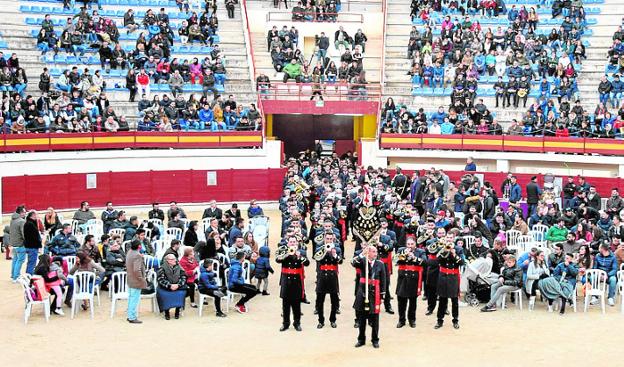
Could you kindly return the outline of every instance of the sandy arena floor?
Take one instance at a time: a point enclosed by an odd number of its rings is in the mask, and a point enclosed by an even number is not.
[[[70,320],[68,309],[65,317],[52,315],[49,323],[45,324],[41,308],[35,309],[28,325],[23,324],[23,301],[20,288],[9,281],[10,262],[4,260],[4,253],[0,265],[0,327],[4,342],[0,358],[1,365],[9,367],[42,365],[53,366],[171,366],[177,363],[225,366],[404,366],[467,366],[484,367],[580,365],[590,363],[594,366],[624,366],[616,347],[622,348],[617,339],[624,329],[624,315],[619,313],[620,305],[608,307],[606,315],[602,315],[599,308],[592,307],[588,313],[582,313],[582,299],[579,298],[579,313],[569,312],[563,317],[546,311],[546,305],[538,304],[533,312],[513,308],[486,314],[472,308],[460,308],[460,330],[453,330],[449,318],[442,329],[434,331],[435,316],[425,316],[424,303],[419,300],[416,329],[396,329],[397,315],[382,314],[380,330],[381,348],[375,351],[370,344],[358,349],[353,348],[358,333],[353,327],[353,269],[348,265],[343,265],[340,272],[342,293],[341,313],[338,317],[338,329],[316,329],[317,319],[313,314],[314,292],[314,270],[308,271],[306,286],[312,305],[303,305],[302,333],[291,329],[281,334],[278,330],[281,324],[278,279],[279,267],[275,263],[276,274],[270,278],[270,296],[258,296],[249,303],[249,314],[238,314],[232,308],[227,318],[216,319],[213,306],[206,307],[200,320],[196,309],[187,308],[181,319],[168,321],[150,312],[149,301],[143,301],[141,308],[142,325],[130,325],[125,320],[126,303],[122,301],[114,318],[110,319],[110,303],[104,292],[101,306],[95,306],[95,320],[90,320],[88,312],[80,311],[75,320]],[[272,223],[270,241],[273,251],[278,237],[280,219],[278,211],[270,211]],[[189,216],[196,219],[201,215],[199,211],[190,211]],[[352,243],[347,243],[348,254],[352,254]],[[326,299],[326,311],[330,307]]]

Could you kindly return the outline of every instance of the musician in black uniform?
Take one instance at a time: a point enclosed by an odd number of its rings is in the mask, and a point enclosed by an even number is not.
[[[451,298],[452,308],[452,320],[454,329],[459,329],[458,315],[459,311],[458,296],[459,296],[460,272],[459,267],[465,263],[461,257],[457,255],[454,247],[451,243],[450,246],[442,249],[438,255],[437,261],[439,265],[439,272],[437,288],[437,294],[439,298],[439,305],[437,313],[437,323],[434,328],[438,329],[442,327],[444,318],[448,305],[448,299]]]
[[[280,293],[280,298],[282,298],[282,308],[283,324],[279,331],[284,331],[288,329],[290,325],[290,314],[292,309],[293,317],[293,325],[296,331],[301,331],[300,321],[301,317],[301,302],[303,301],[305,292],[303,274],[303,267],[308,266],[310,262],[299,248],[299,243],[296,237],[293,236],[288,238],[289,255],[284,258],[279,258],[275,260],[282,265],[280,284],[281,288]]]
[[[324,242],[319,250],[314,254],[317,261],[316,297],[316,309],[318,316],[318,323],[317,328],[323,328],[325,320],[324,313],[324,305],[326,294],[330,294],[331,306],[331,310],[329,320],[332,328],[336,328],[336,316],[339,305],[339,289],[338,266],[343,261],[340,249],[334,241],[334,235],[331,231],[324,234]],[[325,254],[319,260],[318,256],[321,254]]]
[[[351,262],[352,266],[359,270],[360,278],[355,301],[353,307],[355,310],[359,326],[359,331],[357,343],[355,345],[356,348],[364,345],[366,338],[365,332],[367,321],[370,323],[372,330],[371,340],[374,348],[379,348],[379,339],[378,335],[379,327],[379,315],[381,304],[381,299],[384,295],[386,277],[384,264],[380,261],[376,260],[377,256],[377,248],[374,246],[368,246],[355,256]],[[368,298],[366,299],[365,288],[368,282]],[[368,267],[368,274],[366,274],[366,267]]]
[[[386,312],[390,314],[394,314],[391,304],[391,298],[389,290],[390,288],[390,279],[392,272],[392,254],[396,241],[396,233],[388,228],[387,219],[383,218],[380,220],[381,224],[381,230],[378,245],[377,243],[379,257],[380,261],[386,265],[386,281],[385,283],[386,287],[384,290],[385,295],[384,300],[384,307]]]
[[[424,293],[427,300],[427,310],[426,315],[428,316],[434,313],[437,302],[437,285],[439,270],[439,265],[437,259],[437,245],[433,243],[426,247],[427,260],[426,263],[426,277]]]
[[[409,236],[406,241],[406,247],[399,249],[397,253],[397,258],[398,274],[396,292],[398,304],[399,321],[396,328],[402,328],[406,322],[406,312],[410,327],[416,328],[416,318],[417,298],[420,294],[422,285],[422,277],[424,258],[424,251],[416,249],[416,242],[414,237]]]
[[[399,195],[400,199],[406,199],[410,191],[410,182],[408,177],[403,174],[400,167],[396,167],[396,174],[392,180],[391,185],[396,193]]]

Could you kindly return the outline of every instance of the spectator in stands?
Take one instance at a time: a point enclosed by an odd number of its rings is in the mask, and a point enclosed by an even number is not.
[[[293,58],[290,63],[289,63],[285,66],[283,70],[284,74],[283,82],[286,83],[289,79],[293,79],[298,83],[302,82],[301,81],[302,69],[302,65],[298,63],[296,59]]]
[[[142,95],[146,95],[149,99],[150,91],[150,78],[145,69],[141,69],[139,73],[136,77],[136,83],[138,90],[141,94]]]
[[[608,243],[602,243],[599,248],[599,253],[595,256],[593,268],[596,269],[602,270],[606,273],[608,288],[608,303],[611,307],[615,305],[615,299],[614,301],[617,283],[616,274],[618,269],[617,266],[617,261],[614,254],[610,251]],[[595,296],[593,296],[591,302],[592,305],[597,304],[599,299]]]

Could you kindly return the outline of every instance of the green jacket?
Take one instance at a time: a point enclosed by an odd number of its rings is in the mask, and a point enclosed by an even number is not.
[[[289,77],[294,78],[301,75],[302,71],[302,66],[298,63],[292,64],[294,63],[288,63],[283,69],[283,71],[289,75]]]
[[[550,227],[547,233],[546,234],[546,240],[556,242],[561,242],[566,240],[566,237],[568,233],[568,231],[566,227],[560,228],[557,225]]]

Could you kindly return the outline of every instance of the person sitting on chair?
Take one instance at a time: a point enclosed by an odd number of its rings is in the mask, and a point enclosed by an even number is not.
[[[523,273],[521,268],[517,265],[515,256],[511,255],[505,261],[505,265],[501,271],[501,274],[497,282],[491,286],[491,300],[480,310],[483,312],[489,312],[496,311],[498,301],[501,300],[504,294],[518,290],[522,286]]]
[[[179,264],[176,257],[172,254],[169,254],[164,257],[163,265],[158,269],[157,276],[158,287],[157,292],[157,296],[159,308],[164,314],[166,320],[170,320],[170,309],[175,308],[174,318],[179,320],[180,310],[184,306],[186,295],[186,274]]]
[[[231,260],[230,269],[228,279],[229,291],[237,293],[245,294],[235,305],[236,310],[240,313],[246,313],[247,310],[244,304],[261,292],[256,287],[250,284],[246,284],[243,274],[242,262],[245,257],[245,252],[240,251],[235,254],[235,259]]]
[[[218,286],[217,281],[218,274],[213,271],[212,263],[217,260],[209,259],[205,259],[203,262],[203,266],[200,267],[200,275],[198,281],[198,289],[200,293],[213,297],[215,305],[217,317],[227,317],[221,310],[221,298],[225,297],[224,288]]]

